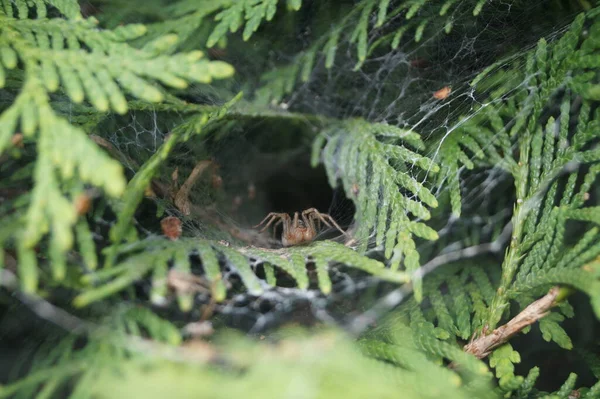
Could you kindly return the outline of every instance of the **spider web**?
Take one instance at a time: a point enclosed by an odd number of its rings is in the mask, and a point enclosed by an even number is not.
[[[530,17],[543,8],[543,2],[529,3],[517,9],[509,1],[488,6],[494,8],[476,19],[467,5],[453,15],[453,30],[448,34],[440,27],[427,31],[422,42],[416,42],[414,38],[405,39],[396,50],[383,50],[367,59],[359,71],[353,71],[356,64],[355,49],[346,37],[340,44],[334,66],[327,70],[321,58],[307,82],[298,85],[291,94],[276,106],[289,111],[324,115],[341,119],[360,117],[372,122],[385,123],[418,132],[429,145],[426,155],[440,164],[439,149],[444,139],[484,107],[495,107],[496,103],[483,103],[477,94],[480,85],[488,84],[485,78],[472,87],[469,83],[485,68],[502,59],[497,68],[510,64],[510,60],[533,48],[541,36],[550,41],[561,34],[575,14],[567,12],[544,23],[530,24]],[[237,126],[226,133],[216,132],[179,148],[166,165],[162,179],[166,182],[177,168],[180,184],[198,161],[211,158],[219,165],[218,174],[224,185],[215,195],[207,178],[195,184],[190,200],[210,207],[222,220],[241,229],[248,229],[270,212],[292,212],[314,207],[330,215],[344,227],[351,226],[354,208],[341,191],[328,188],[323,170],[314,170],[309,167],[310,138],[282,132],[281,127],[266,120],[253,120]],[[286,322],[352,323],[355,316],[368,309],[394,287],[342,267],[332,267],[333,293],[326,297],[318,292],[282,287],[272,289],[259,297],[240,293],[214,309],[226,323],[253,333],[260,333]],[[461,174],[463,216],[453,218],[449,211],[435,216],[431,224],[439,233],[439,242],[419,242],[422,263],[459,249],[496,239],[510,220],[512,199],[496,194],[512,189],[510,178],[498,168],[467,171],[462,167]],[[168,132],[185,118],[181,114],[164,118],[162,113],[144,111],[111,120],[107,129],[109,142],[134,161],[128,167],[132,172],[160,146]],[[183,218],[185,234],[209,238],[221,237],[203,222],[185,217],[175,208],[167,204],[165,213]],[[418,176],[425,185],[430,174],[420,174],[414,164],[407,172]],[[447,98],[435,98],[434,92],[447,88],[451,90]],[[442,199],[446,194],[445,184],[435,188],[435,196]],[[370,33],[369,42],[373,43],[382,36],[375,30]],[[382,255],[378,248],[371,248],[368,255],[378,258]],[[148,234],[158,234],[156,223],[145,230]],[[241,77],[246,73],[244,65],[234,64]],[[290,54],[278,53],[280,59],[290,59]],[[529,82],[527,77],[521,85],[524,90]],[[393,23],[402,24],[403,20],[399,17]],[[367,241],[373,237],[358,237]]]

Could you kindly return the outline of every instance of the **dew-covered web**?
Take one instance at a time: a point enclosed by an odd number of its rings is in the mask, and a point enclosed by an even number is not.
[[[486,77],[473,86],[472,80],[488,66],[495,64],[496,69],[504,68],[533,48],[541,36],[550,41],[562,34],[572,15],[566,12],[562,20],[553,20],[543,28],[529,29],[530,11],[539,7],[540,2],[514,10],[509,1],[488,5],[494,9],[477,17],[472,16],[472,8],[457,6],[452,17],[453,27],[450,33],[444,32],[444,25],[431,24],[418,43],[408,30],[398,49],[382,48],[369,56],[360,69],[356,72],[356,49],[348,37],[342,38],[333,67],[326,70],[321,54],[308,81],[297,85],[288,97],[271,105],[282,110],[327,116],[341,119],[359,117],[371,122],[384,123],[420,133],[427,145],[425,154],[441,165],[440,148],[445,139],[484,108],[498,106],[511,92],[491,102],[486,99]],[[190,198],[203,204],[228,225],[249,230],[269,211],[292,212],[318,205],[319,209],[330,214],[345,227],[351,226],[354,208],[340,189],[327,189],[323,170],[314,171],[309,167],[310,138],[294,138],[279,146],[271,144],[286,134],[266,120],[255,119],[237,126],[225,136],[221,130],[179,148],[169,160],[162,177],[165,182],[177,167],[180,184],[199,160],[213,158],[219,165],[218,174],[224,184],[216,195],[208,195],[210,180],[199,181]],[[366,275],[350,271],[343,267],[332,267],[333,293],[327,297],[314,290],[304,291],[291,287],[270,288],[261,298],[242,293],[234,295],[222,304],[214,304],[214,310],[229,324],[257,333],[286,322],[302,322],[347,323],[394,288]],[[496,239],[505,231],[510,219],[511,199],[494,193],[512,191],[511,179],[499,168],[466,170],[464,166],[458,169],[461,177],[462,213],[458,219],[447,210],[434,217],[433,223],[441,238],[436,242],[417,242],[422,264],[452,251]],[[161,112],[135,111],[125,118],[116,120],[106,139],[133,161],[129,167],[132,172],[158,148],[172,128],[185,119],[185,114],[164,119]],[[445,181],[453,177],[442,165],[441,178],[410,164],[407,171],[432,190],[441,203],[447,192]],[[183,218],[185,235],[216,239],[221,237],[199,220],[188,218],[172,206],[166,205],[165,214]],[[375,29],[369,35],[369,44],[380,40],[383,30]],[[526,77],[513,91],[528,90],[530,77]],[[223,264],[225,277],[235,279],[235,269]],[[402,12],[388,24],[392,27],[405,23]],[[368,255],[383,260],[380,248],[370,248]],[[281,53],[280,59],[292,59],[290,55]],[[233,65],[243,74],[244,65]],[[474,155],[469,153],[470,159],[477,165]],[[373,237],[358,237],[371,242]]]

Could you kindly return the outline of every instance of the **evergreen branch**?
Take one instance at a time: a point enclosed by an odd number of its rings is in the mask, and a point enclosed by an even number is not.
[[[529,145],[528,141],[524,139],[521,148],[521,160],[518,174],[515,178],[517,201],[511,222],[513,229],[508,250],[502,265],[502,280],[490,308],[487,324],[492,329],[500,320],[507,304],[506,291],[512,282],[517,269],[520,255],[519,248],[523,235],[523,231],[527,208],[523,207],[523,202],[526,195],[527,182],[526,178],[528,171],[528,153]]]
[[[543,339],[548,342],[553,341],[559,345],[563,349],[571,350],[573,347],[572,341],[563,328],[558,324],[565,319],[565,316],[557,312],[552,312],[542,319],[541,318],[539,326]]]
[[[540,372],[538,367],[535,367],[530,370],[528,374],[519,388],[517,392],[518,398],[528,398],[530,394],[534,387],[536,381],[539,376]]]
[[[318,55],[322,53],[325,69],[331,69],[334,65],[336,56],[344,39],[356,50],[357,60],[354,70],[359,70],[368,57],[385,45],[392,51],[397,49],[407,32],[414,32],[412,38],[417,44],[422,40],[425,31],[450,33],[453,26],[453,12],[459,13],[470,10],[475,18],[489,0],[480,0],[476,3],[472,2],[459,2],[448,0],[442,3],[408,0],[393,2],[386,0],[363,0],[356,3],[353,8],[331,26],[330,30],[316,39],[309,48],[297,54],[292,62],[264,74],[260,79],[264,83],[257,93],[257,102],[264,104],[280,102],[284,96],[292,92],[297,82],[308,82]],[[371,41],[369,35],[373,32],[381,33],[381,37]],[[418,13],[420,22],[412,18]]]
[[[198,36],[205,24],[212,23],[204,46],[210,48],[217,46],[221,47],[225,46],[227,34],[233,34],[243,29],[242,37],[245,42],[266,22],[273,20],[281,0],[243,0],[239,1],[225,0],[217,0],[201,4],[188,0],[181,0],[165,6],[160,16],[161,21],[148,25],[149,31],[149,37],[156,37],[171,33],[175,33],[180,37],[182,42],[193,36]],[[301,8],[302,0],[286,0],[288,11],[297,11]]]
[[[390,268],[397,271],[403,258],[406,272],[414,272],[419,266],[419,255],[412,235],[430,240],[437,240],[437,233],[423,223],[410,220],[408,213],[425,220],[429,219],[430,213],[420,201],[431,207],[437,207],[437,200],[425,186],[407,173],[399,164],[414,165],[428,173],[436,173],[440,168],[429,159],[398,144],[405,142],[411,145],[421,145],[418,135],[412,132],[381,124],[369,124],[361,120],[353,120],[323,131],[314,141],[312,164],[316,165],[322,157],[328,175],[330,186],[336,187],[340,178],[347,197],[355,202],[357,228],[353,235],[358,241],[359,251],[364,252],[368,246],[370,234],[374,234],[375,245],[384,249],[385,257],[390,260]],[[416,297],[421,297],[420,280],[414,281]],[[394,141],[382,141],[377,137],[388,137]],[[402,192],[410,192],[414,197],[410,197]]]
[[[562,241],[563,221],[555,220],[557,231],[555,238],[547,235],[532,249],[526,252],[535,240],[529,242],[530,233],[537,224],[538,230],[547,223],[554,204],[556,191],[558,187],[556,180],[566,171],[569,175],[561,205],[576,208],[583,204],[579,197],[572,197],[576,179],[576,169],[572,162],[577,159],[587,163],[594,162],[594,156],[583,157],[577,153],[595,135],[587,133],[590,126],[586,113],[590,108],[582,106],[572,146],[566,147],[569,131],[571,93],[566,91],[560,109],[559,123],[552,117],[548,118],[545,129],[537,125],[542,111],[550,99],[569,79],[569,74],[574,65],[571,60],[582,30],[585,17],[581,14],[573,23],[568,33],[550,47],[543,39],[539,41],[537,48],[529,54],[525,64],[525,76],[531,76],[539,85],[539,90],[517,93],[511,98],[519,116],[514,123],[506,124],[498,117],[505,112],[501,109],[488,115],[490,122],[499,131],[511,130],[504,141],[516,139],[520,161],[509,169],[514,178],[517,198],[512,219],[513,232],[511,242],[502,266],[502,280],[491,306],[487,319],[483,325],[492,330],[500,320],[508,304],[508,292],[518,271],[522,275],[527,274],[533,263],[539,268],[551,268],[558,256],[558,246]],[[545,262],[540,262],[540,256],[546,257],[545,249],[553,248]],[[556,129],[561,146],[557,149],[554,137]],[[536,205],[545,197],[543,208]],[[553,56],[552,68],[546,60]],[[595,176],[597,172],[592,171],[590,176]],[[525,253],[529,257],[523,262]],[[595,179],[586,177],[586,181]],[[499,137],[505,137],[503,132]]]
[[[263,20],[270,21],[274,16],[276,12],[279,0],[243,0],[234,2],[214,17],[217,24],[208,39],[207,46],[212,47],[229,31],[232,33],[236,32],[239,28],[245,24],[243,35],[245,42],[258,28]],[[301,5],[301,0],[295,0],[293,1],[288,1],[289,8],[295,11],[299,10]]]
[[[109,30],[97,29],[93,19],[82,19],[74,0],[0,0],[0,85],[7,89],[0,94],[0,172],[13,175],[0,182],[0,272],[0,284],[37,316],[75,334],[39,352],[22,379],[0,387],[0,397],[137,396],[153,380],[152,396],[178,395],[173,386],[181,387],[182,396],[236,397],[243,393],[258,397],[289,392],[292,379],[314,396],[394,397],[400,391],[409,398],[530,397],[548,394],[535,390],[539,367],[520,377],[516,366],[526,354],[511,347],[513,337],[538,321],[542,338],[569,350],[575,344],[560,324],[576,312],[564,298],[576,289],[588,295],[595,315],[600,315],[600,223],[596,184],[600,173],[598,53],[600,46],[600,8],[579,15],[563,36],[539,41],[535,48],[493,64],[474,79],[474,99],[479,105],[455,123],[441,139],[390,126],[357,120],[333,120],[310,115],[185,103],[166,91],[231,74],[228,65],[198,59],[199,53],[179,53],[173,30],[188,38],[209,36],[223,47],[228,30],[242,31],[246,40],[278,13],[279,0],[176,1],[165,8],[167,17],[156,14],[148,35],[139,24]],[[241,245],[258,242],[249,230],[234,228],[189,199],[190,189],[208,161],[200,162],[177,195],[158,182],[160,213],[170,198],[181,211],[201,217],[185,221],[210,232],[206,236],[181,238],[181,220],[169,216],[175,230],[164,237],[136,237],[146,218],[133,219],[144,193],[175,148],[193,136],[216,131],[215,143],[237,123],[258,117],[263,122],[308,126],[320,131],[313,145],[313,164],[323,163],[332,188],[340,184],[357,209],[346,246],[331,240],[277,250]],[[288,303],[290,293],[317,306],[316,318],[335,324],[335,320],[321,306],[336,301],[334,281],[342,267],[344,277],[371,275],[355,289],[373,288],[376,296],[391,285],[371,286],[377,280],[400,285],[359,317],[346,320],[352,332],[361,336],[358,346],[337,334],[284,338],[271,334],[265,342],[236,338],[208,343],[193,337],[182,344],[181,320],[166,321],[144,306],[113,306],[128,298],[146,301],[137,291],[148,286],[150,302],[159,309],[176,302],[185,317],[210,317],[213,311],[244,316],[255,310],[239,306],[239,297]],[[345,12],[291,64],[272,72],[262,95],[280,98],[291,92],[299,78],[307,82],[322,55],[326,68],[333,68],[344,44],[356,52],[357,68],[389,44],[395,49],[408,34],[416,42],[452,26],[457,12],[480,13],[487,0],[431,2],[427,0],[363,0],[339,9]],[[114,146],[87,133],[104,118],[111,130],[126,119],[107,117],[110,110],[120,113],[129,110],[174,112],[178,124],[145,164],[118,152],[119,145],[130,146],[121,136]],[[516,199],[510,224],[497,236],[506,221],[480,214],[459,218],[465,190],[481,185],[479,168],[498,168],[514,179]],[[436,213],[431,225],[425,224],[438,200],[427,183],[438,167],[423,151],[440,155],[439,189],[448,188],[453,218],[437,233],[446,213]],[[76,307],[106,301],[85,311],[92,321],[70,315],[44,296],[57,286],[76,293]],[[598,397],[600,383],[576,390],[576,375],[572,373],[550,396]],[[98,208],[87,218],[79,200],[93,191],[95,199],[100,193],[102,188],[117,216]],[[101,266],[95,242],[108,225],[112,243]],[[264,316],[262,306],[252,334],[277,317],[279,310]],[[214,154],[210,143],[187,143],[185,151]],[[396,307],[391,319],[363,335],[383,314]],[[434,240],[440,234],[451,243],[421,245],[419,238]],[[127,186],[120,163],[137,172]],[[503,219],[510,210],[503,201],[493,201]],[[509,313],[512,300],[521,308],[517,315]],[[480,359],[488,355],[495,377]],[[196,302],[208,303],[203,312],[194,312]],[[466,214],[484,208],[476,204],[463,209]],[[360,305],[374,300],[360,291]],[[299,8],[301,0],[287,0],[289,8]],[[237,46],[231,46],[226,55],[236,57]],[[216,25],[203,23],[218,13]],[[59,13],[69,19],[45,19]],[[460,175],[464,169],[472,170],[468,179]],[[457,110],[455,101],[442,108]],[[140,135],[135,120],[131,134]]]
[[[493,105],[489,104],[475,111],[475,115],[460,122],[454,130],[442,138],[439,143],[434,145],[435,151],[439,155],[440,163],[447,165],[447,172],[439,175],[438,185],[442,186],[445,182],[449,192],[453,215],[458,218],[461,213],[462,201],[460,183],[460,175],[463,167],[472,171],[475,167],[474,159],[483,166],[490,167],[499,167],[511,173],[518,165],[512,157],[510,141],[503,137],[506,133],[499,132],[493,127],[487,128],[489,121],[498,117]],[[465,150],[469,151],[474,156],[469,156]]]
[[[232,73],[231,67],[224,63],[198,62],[201,53],[180,54],[169,57],[159,55],[173,45],[174,37],[163,37],[151,43],[141,50],[135,50],[123,42],[144,33],[145,27],[138,25],[118,28],[113,31],[98,31],[93,20],[66,21],[61,19],[44,20],[12,19],[10,10],[5,7],[0,13],[0,60],[8,70],[22,66],[24,75],[22,88],[12,105],[0,115],[0,154],[11,144],[13,135],[19,124],[24,137],[37,139],[38,156],[33,175],[34,185],[24,227],[13,232],[12,236],[18,239],[19,269],[23,291],[36,292],[38,283],[37,262],[31,251],[47,233],[51,231],[49,252],[53,277],[60,282],[66,274],[65,252],[72,248],[74,241],[73,229],[77,223],[78,216],[75,201],[80,192],[72,193],[72,198],[64,194],[63,183],[72,181],[75,171],[81,182],[91,184],[104,189],[109,196],[116,197],[123,193],[125,184],[122,167],[94,145],[81,129],[77,128],[55,113],[51,106],[49,93],[59,89],[59,78],[68,96],[76,103],[87,98],[98,111],[105,112],[111,106],[118,114],[127,111],[127,104],[119,85],[138,97],[150,101],[160,101],[163,96],[161,91],[147,82],[157,80],[168,86],[183,87],[190,81],[208,82],[212,78],[226,77]],[[89,247],[90,240],[80,222],[77,236],[93,268],[95,260]],[[52,3],[60,10],[68,13],[74,3],[57,1]],[[26,2],[17,2],[20,18],[26,9]],[[0,79],[0,86],[4,85],[4,79]]]
[[[336,397],[340,395],[352,398],[372,395],[383,398],[393,397],[392,392],[402,391],[406,398],[437,398],[442,390],[445,396],[452,399],[462,399],[485,396],[489,397],[490,383],[488,374],[466,374],[450,371],[405,345],[363,345],[365,355],[356,350],[354,343],[338,333],[327,331],[316,334],[290,331],[275,344],[267,342],[254,342],[249,339],[235,335],[215,344],[194,340],[180,346],[167,345],[133,335],[118,334],[120,323],[107,321],[116,331],[111,334],[92,336],[84,348],[76,349],[72,338],[58,344],[67,351],[66,356],[55,356],[39,365],[36,371],[21,381],[0,388],[0,397],[44,390],[50,395],[68,384],[74,387],[71,397],[88,392],[95,397],[128,396],[142,391],[148,380],[154,381],[151,397],[161,397],[168,393],[177,398],[186,396],[205,397],[217,392],[219,398],[234,397],[238,392],[248,391],[252,397],[259,397],[266,392],[281,392],[290,385],[285,376],[293,376],[308,385],[312,392],[324,397]],[[372,356],[397,359],[405,353],[415,360],[414,369],[390,366],[384,362],[374,360]],[[116,370],[121,377],[121,385],[106,384],[113,377]],[[330,383],[330,372],[333,368],[340,372],[335,384]],[[464,364],[476,363],[480,370],[486,366],[472,358]],[[431,385],[431,375],[439,377],[440,385]],[[178,389],[173,391],[174,380]]]
[[[181,336],[178,330],[170,323],[158,317],[146,308],[119,306],[109,316],[96,325],[86,322],[86,329],[78,331],[78,335],[69,335],[57,344],[53,342],[42,345],[42,349],[32,365],[32,371],[28,376],[9,385],[0,387],[0,398],[9,398],[16,394],[30,396],[39,391],[39,395],[51,396],[57,392],[61,392],[68,383],[77,382],[69,391],[69,397],[77,397],[89,391],[89,385],[96,377],[97,373],[105,367],[111,367],[133,356],[158,356],[166,358],[177,354],[177,345],[181,344]],[[77,341],[83,331],[87,339],[83,348]]]
[[[199,33],[199,30],[207,23],[210,16],[223,10],[235,3],[231,0],[216,0],[209,2],[198,3],[194,1],[179,1],[160,7],[160,15],[161,21],[148,24],[148,37],[142,41],[146,42],[154,38],[174,33],[180,38],[180,43],[183,43],[191,37]],[[219,28],[225,28],[224,36],[227,32],[228,28],[222,20],[223,25]],[[223,36],[214,43],[223,42]],[[212,33],[217,31],[215,26]]]
[[[202,59],[203,53],[199,51],[169,55],[165,55],[177,42],[177,36],[169,35],[158,38],[141,49],[136,49],[123,42],[144,34],[147,30],[142,24],[118,28],[113,31],[100,31],[96,29],[94,20],[83,20],[76,24],[59,19],[43,21],[12,20],[0,15],[3,50],[13,56],[3,61],[9,70],[16,66],[16,55],[24,63],[27,74],[37,76],[48,92],[56,91],[62,83],[67,94],[73,102],[79,103],[86,99],[101,113],[111,109],[120,114],[127,112],[127,103],[121,88],[138,98],[152,102],[161,102],[164,97],[162,91],[152,83],[158,81],[167,86],[181,89],[186,87],[188,82],[208,83],[212,80],[231,76],[233,69],[227,63]],[[81,44],[90,47],[88,51],[83,50]],[[32,36],[35,31],[37,40]],[[66,40],[67,48],[63,47]]]
[[[527,292],[535,288],[547,286],[551,284],[559,284],[572,287],[585,293],[590,297],[592,308],[597,316],[600,317],[600,280],[597,279],[597,269],[600,263],[596,260],[577,268],[555,268],[545,271],[531,273],[527,278],[516,282],[506,296],[513,298],[520,294]]]
[[[109,268],[104,268],[85,276],[85,282],[97,284],[85,290],[74,300],[77,306],[86,306],[93,302],[112,296],[152,272],[152,301],[157,304],[165,303],[169,294],[169,288],[174,291],[182,311],[191,311],[192,295],[199,292],[210,294],[216,302],[225,301],[230,282],[221,271],[226,265],[239,276],[250,293],[257,295],[264,293],[264,287],[277,285],[277,276],[274,270],[267,274],[267,281],[262,281],[255,273],[255,267],[262,266],[268,268],[276,267],[292,278],[300,290],[308,290],[310,282],[306,267],[308,263],[315,262],[317,266],[318,288],[326,294],[330,293],[332,283],[328,274],[329,266],[336,264],[358,269],[384,280],[397,283],[407,282],[406,273],[387,269],[381,262],[362,256],[346,246],[327,241],[317,242],[305,247],[294,247],[277,250],[269,250],[253,247],[229,247],[213,241],[181,238],[175,241],[160,239],[148,239],[145,243],[120,248],[114,245],[110,250],[126,259]],[[202,262],[205,273],[201,276],[192,275],[190,256],[197,253]],[[167,265],[173,261],[173,268],[169,270]]]
[[[592,386],[586,394],[585,399],[592,399],[597,398],[600,394],[600,381],[597,382],[597,383]]]
[[[80,7],[77,1],[73,0],[45,0],[30,2],[23,0],[4,0],[0,9],[0,11],[11,17],[16,14],[19,19],[24,20],[28,18],[29,12],[29,8],[34,8],[38,19],[43,19],[47,17],[48,10],[46,4],[58,10],[63,15],[72,20],[76,20],[81,19]]]

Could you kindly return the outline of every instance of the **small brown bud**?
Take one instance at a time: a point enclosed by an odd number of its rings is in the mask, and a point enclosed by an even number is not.
[[[74,200],[74,205],[76,212],[79,216],[86,214],[90,209],[91,208],[92,200],[90,196],[86,193],[80,193]]]
[[[182,224],[180,219],[174,216],[170,216],[165,218],[161,220],[161,227],[164,235],[172,240],[177,240],[181,236],[182,230]]]
[[[15,147],[19,148],[23,148],[23,134],[21,133],[17,133],[13,135],[11,139],[11,144]]]
[[[435,99],[442,100],[446,99],[450,94],[451,92],[451,88],[448,86],[446,86],[441,89],[440,89],[433,93],[433,96]]]

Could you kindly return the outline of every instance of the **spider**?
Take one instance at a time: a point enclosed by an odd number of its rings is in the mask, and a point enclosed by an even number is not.
[[[283,231],[281,240],[284,247],[294,246],[311,242],[315,237],[321,222],[331,228],[335,227],[341,232],[346,235],[347,233],[343,231],[330,215],[321,213],[315,208],[310,208],[303,211],[300,218],[299,212],[295,212],[293,219],[286,213],[281,213],[271,212],[258,224],[254,228],[264,225],[260,232],[266,231],[272,223],[274,228],[280,224],[283,224]]]

